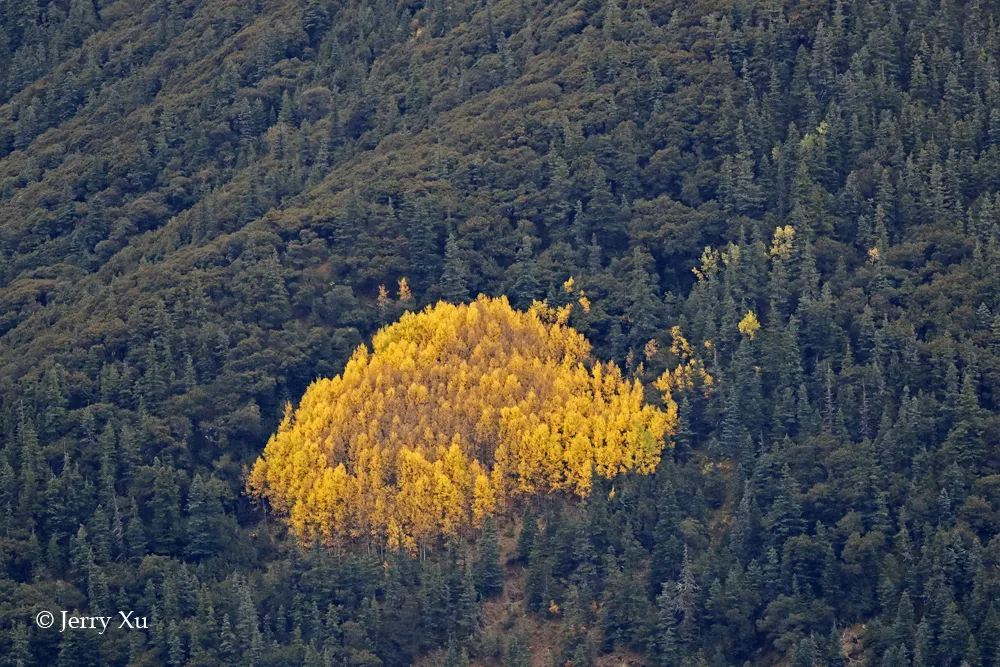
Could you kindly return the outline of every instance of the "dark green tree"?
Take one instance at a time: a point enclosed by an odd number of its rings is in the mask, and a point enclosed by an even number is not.
[[[500,551],[495,520],[491,515],[485,519],[482,530],[476,544],[477,552],[474,567],[474,575],[476,588],[482,597],[487,598],[500,594],[504,587],[503,567],[500,561]]]

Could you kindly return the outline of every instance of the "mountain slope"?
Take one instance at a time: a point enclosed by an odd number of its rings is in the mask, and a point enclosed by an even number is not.
[[[522,665],[534,622],[560,629],[546,662],[582,664],[627,653],[660,664],[841,664],[839,629],[862,627],[866,654],[883,665],[993,665],[1000,654],[998,586],[997,387],[1000,370],[1000,198],[1000,18],[994,5],[972,2],[608,2],[233,0],[8,2],[0,5],[0,585],[0,653],[12,664],[410,664],[420,656]],[[574,309],[571,323],[594,343],[596,357],[615,361],[648,385],[664,371],[702,362],[716,383],[683,388],[675,451],[653,478],[621,476],[584,504],[540,499],[523,524],[501,516],[501,538],[527,580],[497,598],[486,583],[499,565],[494,534],[460,545],[437,544],[426,562],[358,549],[301,552],[243,495],[245,467],[257,457],[288,401],[296,402],[313,379],[338,373],[353,349],[409,308],[503,293],[522,309],[538,298],[564,306],[570,277],[592,306]],[[57,635],[31,626],[39,608],[106,609],[132,607],[156,619],[149,634]],[[481,633],[477,614],[488,597],[490,621]],[[509,612],[498,637],[494,601]]]

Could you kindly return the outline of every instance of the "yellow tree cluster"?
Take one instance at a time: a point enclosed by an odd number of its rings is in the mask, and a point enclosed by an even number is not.
[[[671,352],[678,360],[678,364],[672,372],[668,368],[652,385],[662,391],[668,402],[674,393],[698,389],[702,391],[707,399],[715,383],[715,379],[706,369],[703,361],[696,355],[693,347],[683,335],[679,326],[674,326],[671,330],[672,345]],[[706,341],[705,345],[707,349],[711,349],[711,343]]]
[[[443,536],[462,534],[491,513],[501,513],[521,496],[560,491],[585,496],[590,492],[592,471],[609,478],[623,471],[653,472],[665,441],[676,425],[676,405],[665,392],[665,410],[644,404],[641,383],[626,380],[617,366],[592,361],[587,339],[566,324],[569,309],[555,310],[540,304],[525,313],[512,309],[506,299],[482,297],[468,305],[438,304],[419,313],[409,313],[374,336],[371,351],[360,345],[340,376],[312,383],[295,412],[289,408],[247,481],[250,494],[267,499],[301,539],[337,544],[353,541],[413,550]]]

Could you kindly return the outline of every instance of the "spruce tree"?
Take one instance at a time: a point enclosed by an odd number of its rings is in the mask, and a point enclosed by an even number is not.
[[[773,502],[765,518],[766,524],[770,530],[772,542],[775,546],[780,548],[787,538],[801,534],[804,529],[804,524],[801,505],[797,499],[797,485],[786,463],[782,468],[780,477]]]
[[[462,256],[454,233],[450,233],[446,242],[444,269],[440,282],[442,298],[451,303],[464,303],[469,299],[468,276],[468,269]]]
[[[531,663],[531,654],[527,636],[522,623],[519,620],[508,634],[507,632],[503,658],[503,667],[530,667]]]
[[[538,269],[534,254],[532,237],[526,234],[521,238],[521,244],[517,252],[515,265],[511,268],[514,278],[511,288],[515,298],[515,305],[521,309],[527,309],[533,301],[541,296],[542,288],[538,273]]]
[[[504,579],[503,570],[500,560],[500,551],[495,521],[491,515],[484,520],[482,531],[477,542],[477,555],[474,567],[474,573],[476,588],[483,598],[490,598],[502,592],[504,587]]]
[[[126,521],[124,537],[125,550],[127,557],[130,561],[137,562],[143,558],[147,553],[147,540],[143,523],[138,513],[134,500],[130,501],[130,511]]]
[[[404,200],[403,215],[406,225],[406,230],[409,247],[409,264],[412,275],[419,286],[425,286],[435,270],[439,266],[436,248],[436,234],[426,198],[415,195],[410,195]],[[446,254],[445,272],[448,270]],[[453,240],[449,237],[449,243]]]
[[[116,497],[116,483],[118,475],[117,470],[116,436],[112,425],[107,423],[99,439],[100,457],[100,486],[101,502],[110,507],[114,504]]]
[[[627,311],[630,327],[630,341],[632,346],[638,349],[655,336],[660,327],[661,302],[658,297],[654,281],[647,270],[647,264],[652,262],[651,256],[638,246],[632,251],[628,290],[628,307]]]
[[[176,474],[174,469],[164,464],[157,458],[154,463],[155,476],[153,482],[153,491],[149,506],[150,512],[152,518],[150,535],[153,549],[159,553],[173,554],[180,537],[181,521],[180,490],[176,480]]]
[[[211,556],[219,552],[227,543],[227,518],[219,494],[219,486],[214,478],[205,479],[200,474],[196,474],[189,489],[187,509],[188,517],[185,551],[187,555],[196,559]]]
[[[533,549],[538,527],[535,515],[530,504],[528,504],[523,514],[521,528],[519,532],[516,549],[519,561],[527,562]]]

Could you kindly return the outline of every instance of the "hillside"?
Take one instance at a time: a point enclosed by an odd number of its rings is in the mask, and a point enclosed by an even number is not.
[[[1000,68],[1000,11],[993,3],[954,1],[562,0],[376,0],[0,0],[0,665],[287,665],[528,664],[587,665],[613,657],[661,665],[843,665],[842,632],[859,632],[871,666],[1000,666],[1000,513]],[[269,509],[244,494],[249,468],[310,383],[342,372],[353,350],[410,309],[504,294],[516,308],[578,302],[567,280],[588,302],[569,317],[599,360],[615,362],[657,402],[656,377],[700,367],[714,382],[678,383],[679,427],[655,475],[596,480],[589,500],[538,497],[525,516],[497,516],[473,539],[436,542],[422,559],[357,544],[301,550]],[[149,616],[148,632],[63,633],[34,627],[43,609]],[[505,569],[497,543],[518,543]]]

